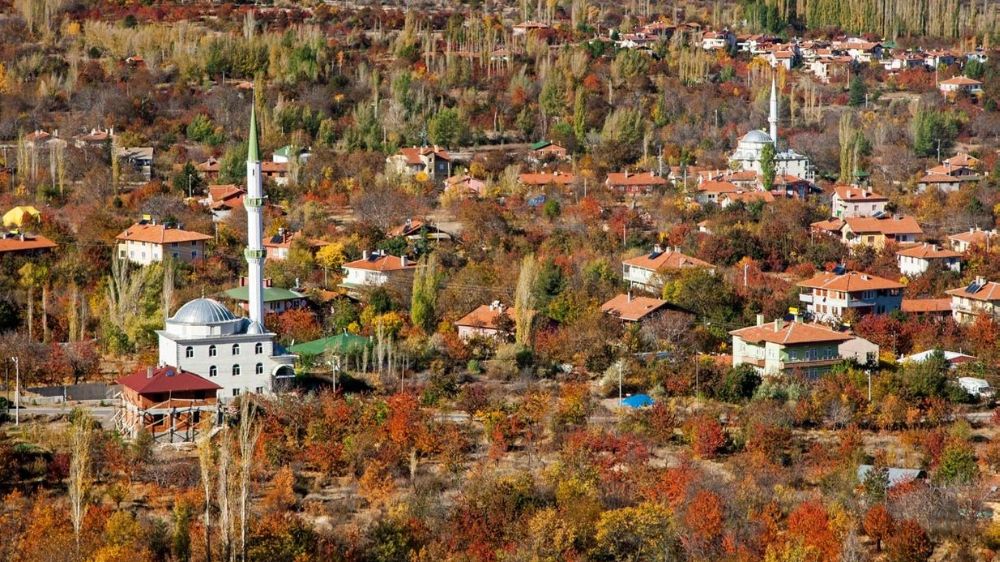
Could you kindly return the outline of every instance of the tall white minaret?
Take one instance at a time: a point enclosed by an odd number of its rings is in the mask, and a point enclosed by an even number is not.
[[[776,79],[772,74],[772,82],[770,98],[770,114],[768,119],[770,127],[770,134],[776,153],[778,149],[778,104],[776,88]]]
[[[263,290],[263,268],[266,254],[262,244],[263,226],[262,208],[264,201],[255,114],[255,108],[252,107],[250,129],[248,141],[247,174],[247,194],[243,201],[247,213],[248,245],[245,251],[245,256],[248,266],[248,301],[251,324],[248,333],[264,333]]]

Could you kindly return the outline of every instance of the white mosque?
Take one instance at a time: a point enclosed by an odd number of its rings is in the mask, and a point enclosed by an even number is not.
[[[734,170],[753,171],[758,174],[762,174],[761,161],[762,152],[765,145],[772,144],[775,148],[775,172],[777,176],[786,175],[793,176],[810,181],[814,180],[814,170],[808,157],[798,153],[791,149],[780,150],[778,143],[778,105],[775,79],[773,77],[770,98],[770,113],[769,118],[770,134],[763,130],[752,130],[743,136],[739,142],[737,148],[730,158],[730,165]]]
[[[159,339],[159,365],[173,367],[199,375],[221,386],[218,399],[230,399],[243,393],[273,393],[278,380],[294,377],[293,364],[296,356],[286,353],[275,341],[277,335],[266,330],[263,320],[263,269],[265,254],[262,243],[263,224],[262,209],[264,202],[255,113],[252,109],[247,164],[247,193],[244,202],[247,213],[248,247],[244,252],[248,265],[249,317],[238,317],[219,302],[208,298],[199,298],[186,303],[166,322],[165,329],[157,331]]]

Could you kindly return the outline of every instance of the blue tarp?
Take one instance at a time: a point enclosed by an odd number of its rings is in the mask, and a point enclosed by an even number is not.
[[[654,404],[653,398],[645,394],[636,394],[623,399],[622,404],[627,407],[632,408],[639,408],[651,406]]]

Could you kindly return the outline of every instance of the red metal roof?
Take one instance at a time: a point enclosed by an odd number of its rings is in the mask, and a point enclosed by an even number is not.
[[[151,376],[147,368],[141,368],[130,375],[120,378],[116,382],[135,391],[139,394],[148,394],[168,392],[177,392],[207,390],[218,390],[222,387],[196,374],[183,371],[171,366],[163,366],[152,370]]]

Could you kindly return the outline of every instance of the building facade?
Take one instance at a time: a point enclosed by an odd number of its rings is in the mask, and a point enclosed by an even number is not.
[[[849,311],[859,316],[870,314],[885,314],[900,309],[903,295],[903,284],[872,275],[855,272],[840,274],[822,272],[810,279],[797,284],[804,290],[800,295],[800,301],[806,303],[808,311],[814,319],[823,322],[841,322]]]

